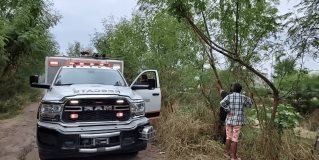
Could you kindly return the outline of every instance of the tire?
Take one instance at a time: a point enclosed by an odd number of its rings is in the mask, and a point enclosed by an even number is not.
[[[39,156],[40,160],[49,160],[53,158],[50,158],[46,155],[42,153],[39,151]]]

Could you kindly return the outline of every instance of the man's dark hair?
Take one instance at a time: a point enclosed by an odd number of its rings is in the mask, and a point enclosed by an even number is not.
[[[238,93],[240,93],[242,89],[242,87],[239,83],[236,83],[232,84],[232,91]]]

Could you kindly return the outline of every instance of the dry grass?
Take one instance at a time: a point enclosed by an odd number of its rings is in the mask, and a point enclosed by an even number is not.
[[[212,123],[203,122],[212,120],[213,115],[206,111],[205,115],[201,112],[197,110],[196,114],[191,113],[187,114],[178,112],[181,110],[174,108],[175,112],[171,113],[168,112],[161,115],[166,115],[160,119],[157,128],[157,139],[164,147],[170,159],[187,159],[198,160],[223,159],[227,158],[223,154],[223,149],[221,144],[213,140],[212,139]],[[194,118],[200,116],[198,115],[202,115],[201,120]]]
[[[216,120],[214,118],[214,114],[201,104],[193,105],[190,112],[184,110],[185,108],[190,109],[189,106],[183,107],[177,104],[178,105],[174,105],[174,112],[163,110],[161,119],[157,122],[157,141],[161,143],[165,150],[169,159],[211,160],[228,159],[224,154],[223,145],[212,139],[216,133],[213,125]],[[312,154],[313,145],[311,141],[300,138],[295,135],[293,131],[286,131],[281,135],[274,129],[265,129],[263,130],[245,126],[242,133],[239,146],[239,154],[242,159],[249,160],[275,160],[279,159],[286,160],[306,160],[319,159],[318,152],[313,152],[316,154]]]
[[[319,131],[319,109],[316,109],[315,111],[306,117],[306,118],[302,124],[302,126],[306,128],[311,131]]]
[[[310,139],[306,139],[296,136],[294,132],[292,131],[286,131],[282,137],[281,152],[281,159],[291,159],[291,160],[295,159],[302,160],[319,159],[319,156],[318,151],[314,152],[312,152],[314,148],[313,143],[314,145],[315,140]]]
[[[257,160],[261,159],[266,160],[306,160],[319,159],[318,152],[313,152],[313,145],[314,139],[309,139],[301,138],[295,134],[293,130],[287,130],[280,135],[277,130],[273,129],[267,128],[263,130],[250,127],[246,126],[243,130],[243,134],[242,136],[240,149],[239,153],[243,159],[248,159]]]

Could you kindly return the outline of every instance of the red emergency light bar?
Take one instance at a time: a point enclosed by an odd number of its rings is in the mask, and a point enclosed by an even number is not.
[[[69,63],[65,65],[67,66],[98,66],[102,67],[103,66],[107,67],[111,67],[113,66],[109,63],[100,63],[86,62],[69,62]]]
[[[67,63],[63,65],[62,65],[58,63],[60,62],[52,60],[48,62],[50,67],[67,66],[74,66],[72,67],[81,66],[91,66],[108,67],[112,67],[114,66],[110,63],[101,62],[95,61],[81,61],[77,62],[73,61],[67,62]],[[115,66],[118,70],[120,67],[120,66],[115,64]]]
[[[49,61],[49,66],[54,67],[55,67],[59,66],[59,62],[57,61]]]

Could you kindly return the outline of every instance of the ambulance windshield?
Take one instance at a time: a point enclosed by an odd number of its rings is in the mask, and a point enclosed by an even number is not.
[[[109,85],[122,86],[126,86],[126,84],[124,80],[118,71],[109,69],[91,68],[62,68],[58,74],[56,79],[54,85],[59,86],[65,85],[82,84],[96,84]]]

